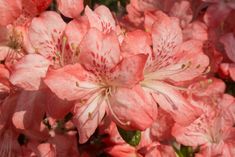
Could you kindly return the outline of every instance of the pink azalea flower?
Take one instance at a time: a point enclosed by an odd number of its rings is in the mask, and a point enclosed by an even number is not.
[[[226,156],[234,156],[233,152],[234,144],[234,130],[233,126],[234,122],[234,97],[223,94],[225,87],[224,83],[221,80],[214,79],[209,82],[207,81],[202,81],[199,83],[194,84],[193,93],[191,93],[189,99],[194,102],[192,103],[203,109],[203,114],[197,119],[188,126],[181,126],[177,124],[173,127],[172,133],[175,137],[178,142],[184,145],[191,146],[195,147],[200,146],[200,151],[198,155],[200,154],[204,156],[219,156],[217,155]],[[195,89],[199,89],[198,91]]]
[[[144,80],[140,83],[145,92],[149,94],[163,109],[171,114],[176,121],[182,124],[188,124],[194,120],[197,116],[194,108],[185,99],[181,94],[178,89],[183,89],[174,85],[174,84],[185,81],[189,81],[197,77],[202,75],[206,69],[209,63],[208,57],[203,54],[202,46],[202,42],[197,40],[191,40],[184,42],[183,41],[182,31],[176,18],[171,18],[162,12],[159,11],[155,14],[156,20],[152,27],[152,35],[153,51],[151,51],[150,46],[146,41],[142,43],[144,48],[145,48],[143,52],[149,54],[149,55],[144,71]],[[134,48],[133,44],[139,41],[146,38],[143,34],[129,44],[129,53],[134,54],[140,51],[132,48]],[[124,48],[128,51],[127,47],[128,43]],[[125,38],[123,43],[126,44],[125,40],[129,40]]]
[[[53,66],[58,68],[68,64],[76,63],[79,52],[78,46],[83,37],[87,31],[89,25],[85,19],[83,18],[76,20],[71,21],[67,26],[58,13],[50,11],[42,13],[39,17],[33,19],[31,24],[29,28],[29,40],[33,47],[35,52],[40,54],[49,60]]]
[[[84,37],[80,44],[79,64],[69,65],[57,70],[50,70],[45,80],[44,81],[48,86],[59,98],[69,100],[76,100],[76,104],[74,108],[74,116],[73,120],[79,131],[79,139],[80,143],[86,142],[91,135],[92,135],[104,116],[106,109],[108,113],[117,124],[127,129],[136,129],[143,130],[149,126],[150,126],[154,118],[154,106],[148,103],[148,100],[142,90],[137,84],[143,77],[142,72],[147,56],[143,54],[133,55],[126,58],[121,58],[121,55],[117,36],[112,30],[108,33],[104,34],[95,28],[91,28]]]
[[[2,20],[1,19],[0,25],[6,25],[15,23],[13,24],[17,25],[24,25],[26,24],[35,16],[46,9],[49,5],[51,2],[51,0],[15,0],[9,0],[11,1],[5,0],[1,0],[0,3],[0,16]]]

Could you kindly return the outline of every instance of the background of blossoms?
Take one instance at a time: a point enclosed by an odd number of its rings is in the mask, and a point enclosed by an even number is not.
[[[0,0],[0,157],[7,157],[156,157],[235,157],[235,152],[235,83],[235,0],[96,0]]]

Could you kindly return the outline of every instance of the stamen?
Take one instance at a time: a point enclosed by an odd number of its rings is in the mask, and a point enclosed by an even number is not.
[[[189,67],[190,69],[191,64],[192,64],[190,60],[187,64],[182,64],[181,66],[174,69],[175,68],[170,69],[166,69],[164,68],[148,74],[145,74],[145,80],[160,79],[158,80],[165,78],[167,76],[168,76],[180,73],[188,69]]]

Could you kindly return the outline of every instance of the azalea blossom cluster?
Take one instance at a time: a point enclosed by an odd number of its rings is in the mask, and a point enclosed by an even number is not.
[[[52,2],[51,0],[0,0],[0,157],[87,157],[102,156],[125,157],[184,157],[182,149],[188,149],[186,156],[207,157],[235,157],[235,99],[232,94],[225,93],[228,87],[227,82],[234,83],[235,79],[235,0],[131,0],[127,6],[117,13],[110,11],[107,6],[96,4],[93,9],[87,5],[85,0],[57,0],[57,6],[55,11],[48,9]]]

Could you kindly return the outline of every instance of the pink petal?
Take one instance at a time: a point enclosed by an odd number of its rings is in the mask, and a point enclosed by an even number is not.
[[[55,157],[56,155],[56,150],[52,144],[48,143],[41,143],[43,144],[39,144],[37,147],[38,151],[37,154],[38,156],[49,157]]]
[[[106,152],[113,157],[139,157],[138,152],[137,154],[136,149],[128,144],[123,144],[121,145],[116,145],[109,147],[106,149],[105,148],[105,152]]]
[[[66,25],[64,21],[62,19],[59,14],[56,13],[51,11],[43,12],[40,16],[33,19],[31,24],[29,28],[29,40],[31,41],[32,45],[35,49],[35,51],[41,54],[47,58],[50,57],[55,56],[55,54],[57,50],[57,44],[61,42],[59,42]]]
[[[79,134],[79,143],[85,143],[95,131],[105,114],[106,107],[106,103],[101,95],[97,94],[94,94],[94,95],[83,104],[84,103],[78,102],[75,106],[74,111],[75,117],[74,115],[73,121],[78,130]]]
[[[231,59],[234,63],[235,61],[235,39],[233,33],[229,33],[225,35],[220,38],[220,41],[224,46],[226,53],[230,60]]]
[[[124,58],[117,66],[113,69],[111,77],[110,84],[118,86],[124,86],[130,88],[135,85],[140,81],[143,80],[143,70],[145,66],[146,58],[147,60],[147,55],[141,54],[137,55],[135,55]]]
[[[229,14],[231,10],[228,6],[223,3],[219,3],[221,4],[214,4],[209,7],[206,12],[204,16],[204,20],[207,25],[211,27],[216,27],[221,24],[222,20],[223,22]]]
[[[182,43],[182,33],[181,29],[179,25],[179,21],[175,18],[171,18],[167,16],[167,15],[160,11],[158,11],[155,15],[157,19],[153,25],[152,30],[153,49],[154,53],[153,60],[155,59],[159,61],[160,61],[165,58],[170,57],[174,55],[174,51],[173,50],[178,44]]]
[[[192,106],[181,94],[181,93],[176,90],[168,84],[162,82],[156,81],[147,81],[141,85],[149,89],[155,100],[160,106],[160,107],[171,115],[176,122],[182,125],[187,125],[189,124],[196,119],[201,112],[202,111]]]
[[[191,10],[191,5],[189,1],[183,1],[179,2],[175,2],[173,6],[170,11],[169,15],[172,16],[176,17],[180,19],[180,24],[182,28],[183,26],[183,28],[191,22],[193,15],[192,8]]]
[[[199,21],[194,21],[196,22],[193,22],[187,25],[185,29],[184,27],[183,34],[184,41],[193,39],[205,41],[208,39],[207,26],[203,23]]]
[[[7,93],[6,92],[8,93],[10,90],[10,86],[9,79],[8,81],[10,75],[9,71],[5,68],[6,67],[0,64],[0,96],[2,92],[3,93]],[[1,100],[1,96],[0,98]]]
[[[109,70],[115,66],[119,62],[120,58],[120,53],[119,42],[117,36],[113,31],[109,33],[105,34],[94,28],[91,28],[84,37],[80,44],[80,49],[79,62],[83,65],[84,65],[86,69],[93,71],[99,72]]]
[[[29,54],[24,57],[18,62],[13,66],[13,70],[9,80],[13,84],[25,89],[26,90],[38,90],[40,86],[41,80],[42,78],[46,76],[46,73],[48,68],[50,64],[50,62],[42,56],[37,54]]]
[[[71,49],[77,48],[83,38],[87,32],[89,27],[89,24],[86,18],[80,17],[79,19],[73,20],[67,24],[65,31],[65,34],[68,39],[69,44],[70,42]]]
[[[1,22],[0,20],[0,25],[6,25],[11,23],[15,20],[20,16],[22,10],[22,6],[21,1],[23,0],[1,0],[0,3],[0,16]]]
[[[121,45],[121,49],[123,53],[124,52],[130,54],[150,54],[152,53],[150,45],[151,45],[151,38],[149,34],[141,30],[134,30],[136,31],[129,32],[125,34],[125,37]]]
[[[45,84],[49,87],[52,92],[56,94],[59,98],[63,100],[67,100],[72,101],[70,100],[84,99],[94,92],[96,92],[99,87],[99,86],[96,82],[96,78],[93,74],[88,72],[79,64],[76,64],[72,65],[68,65],[60,69],[55,70],[51,69],[49,70],[47,75],[45,79],[44,80]]]
[[[82,11],[84,7],[83,4],[83,0],[57,0],[58,8],[58,9],[64,16],[72,18],[76,18],[79,17],[79,16]]]
[[[44,103],[45,105],[44,99],[45,99],[42,92],[41,91],[37,92],[39,91],[30,92],[24,91],[19,95],[18,99],[14,114],[13,113],[12,121],[14,125],[16,128],[24,130],[25,129],[30,129],[36,126],[36,127],[40,128],[41,121],[43,118],[45,112],[45,108]]]
[[[110,99],[110,106],[109,111],[112,117],[112,118],[116,123],[118,125],[126,129],[137,130],[144,130],[149,127],[153,122],[156,117],[157,113],[157,105],[150,100],[145,94],[143,90],[138,86],[136,86],[131,89],[127,88],[118,88],[112,92]]]
[[[100,31],[104,31],[104,32],[108,31],[109,32],[111,30],[115,30],[115,21],[110,11],[106,6],[102,5],[98,7],[97,7],[94,12],[87,6],[85,9],[85,15],[87,16],[90,23],[90,27],[93,28],[91,27],[98,29]]]
[[[4,103],[1,103],[0,108],[0,134],[2,134],[2,131],[3,133],[5,127],[9,126],[10,123],[11,125],[11,117],[14,112],[18,98],[18,94],[14,94],[9,96],[2,102]]]
[[[159,157],[176,157],[176,154],[172,146],[168,145],[166,145],[158,143],[154,142],[156,143],[154,143],[147,148],[145,155],[145,157],[156,157],[154,156]]]
[[[197,119],[191,124],[189,126],[183,127],[177,124],[173,127],[173,129],[172,133],[178,142],[184,145],[191,146],[197,146],[205,144],[209,142],[210,138],[207,131],[208,130],[212,129],[208,127],[211,127],[207,125],[207,119],[210,117],[205,117],[205,115],[203,115]],[[218,127],[217,129],[219,129]]]
[[[47,114],[53,118],[58,119],[63,119],[66,115],[67,114],[70,112],[74,104],[73,102],[66,101],[59,98],[53,93],[50,91],[48,91],[46,95],[46,104]]]
[[[175,81],[183,81],[190,80],[196,77],[200,76],[207,70],[209,63],[209,58],[203,53],[202,46],[202,42],[195,40],[192,40],[185,42],[177,47],[175,50],[178,53],[175,55],[178,59],[175,64],[172,64],[168,66],[157,71],[155,72],[163,71],[163,76],[165,70],[165,77]]]
[[[48,140],[51,144],[52,143],[54,147],[55,145],[56,150],[56,154],[62,157],[80,157],[78,153],[77,139],[76,134],[69,132],[70,133],[62,134],[57,134],[53,137]]]
[[[171,131],[173,126],[175,122],[170,114],[161,109],[159,109],[157,118],[152,125],[150,129],[151,133],[152,136],[151,136],[153,140],[156,139],[159,141],[163,141],[168,140],[172,138]]]

